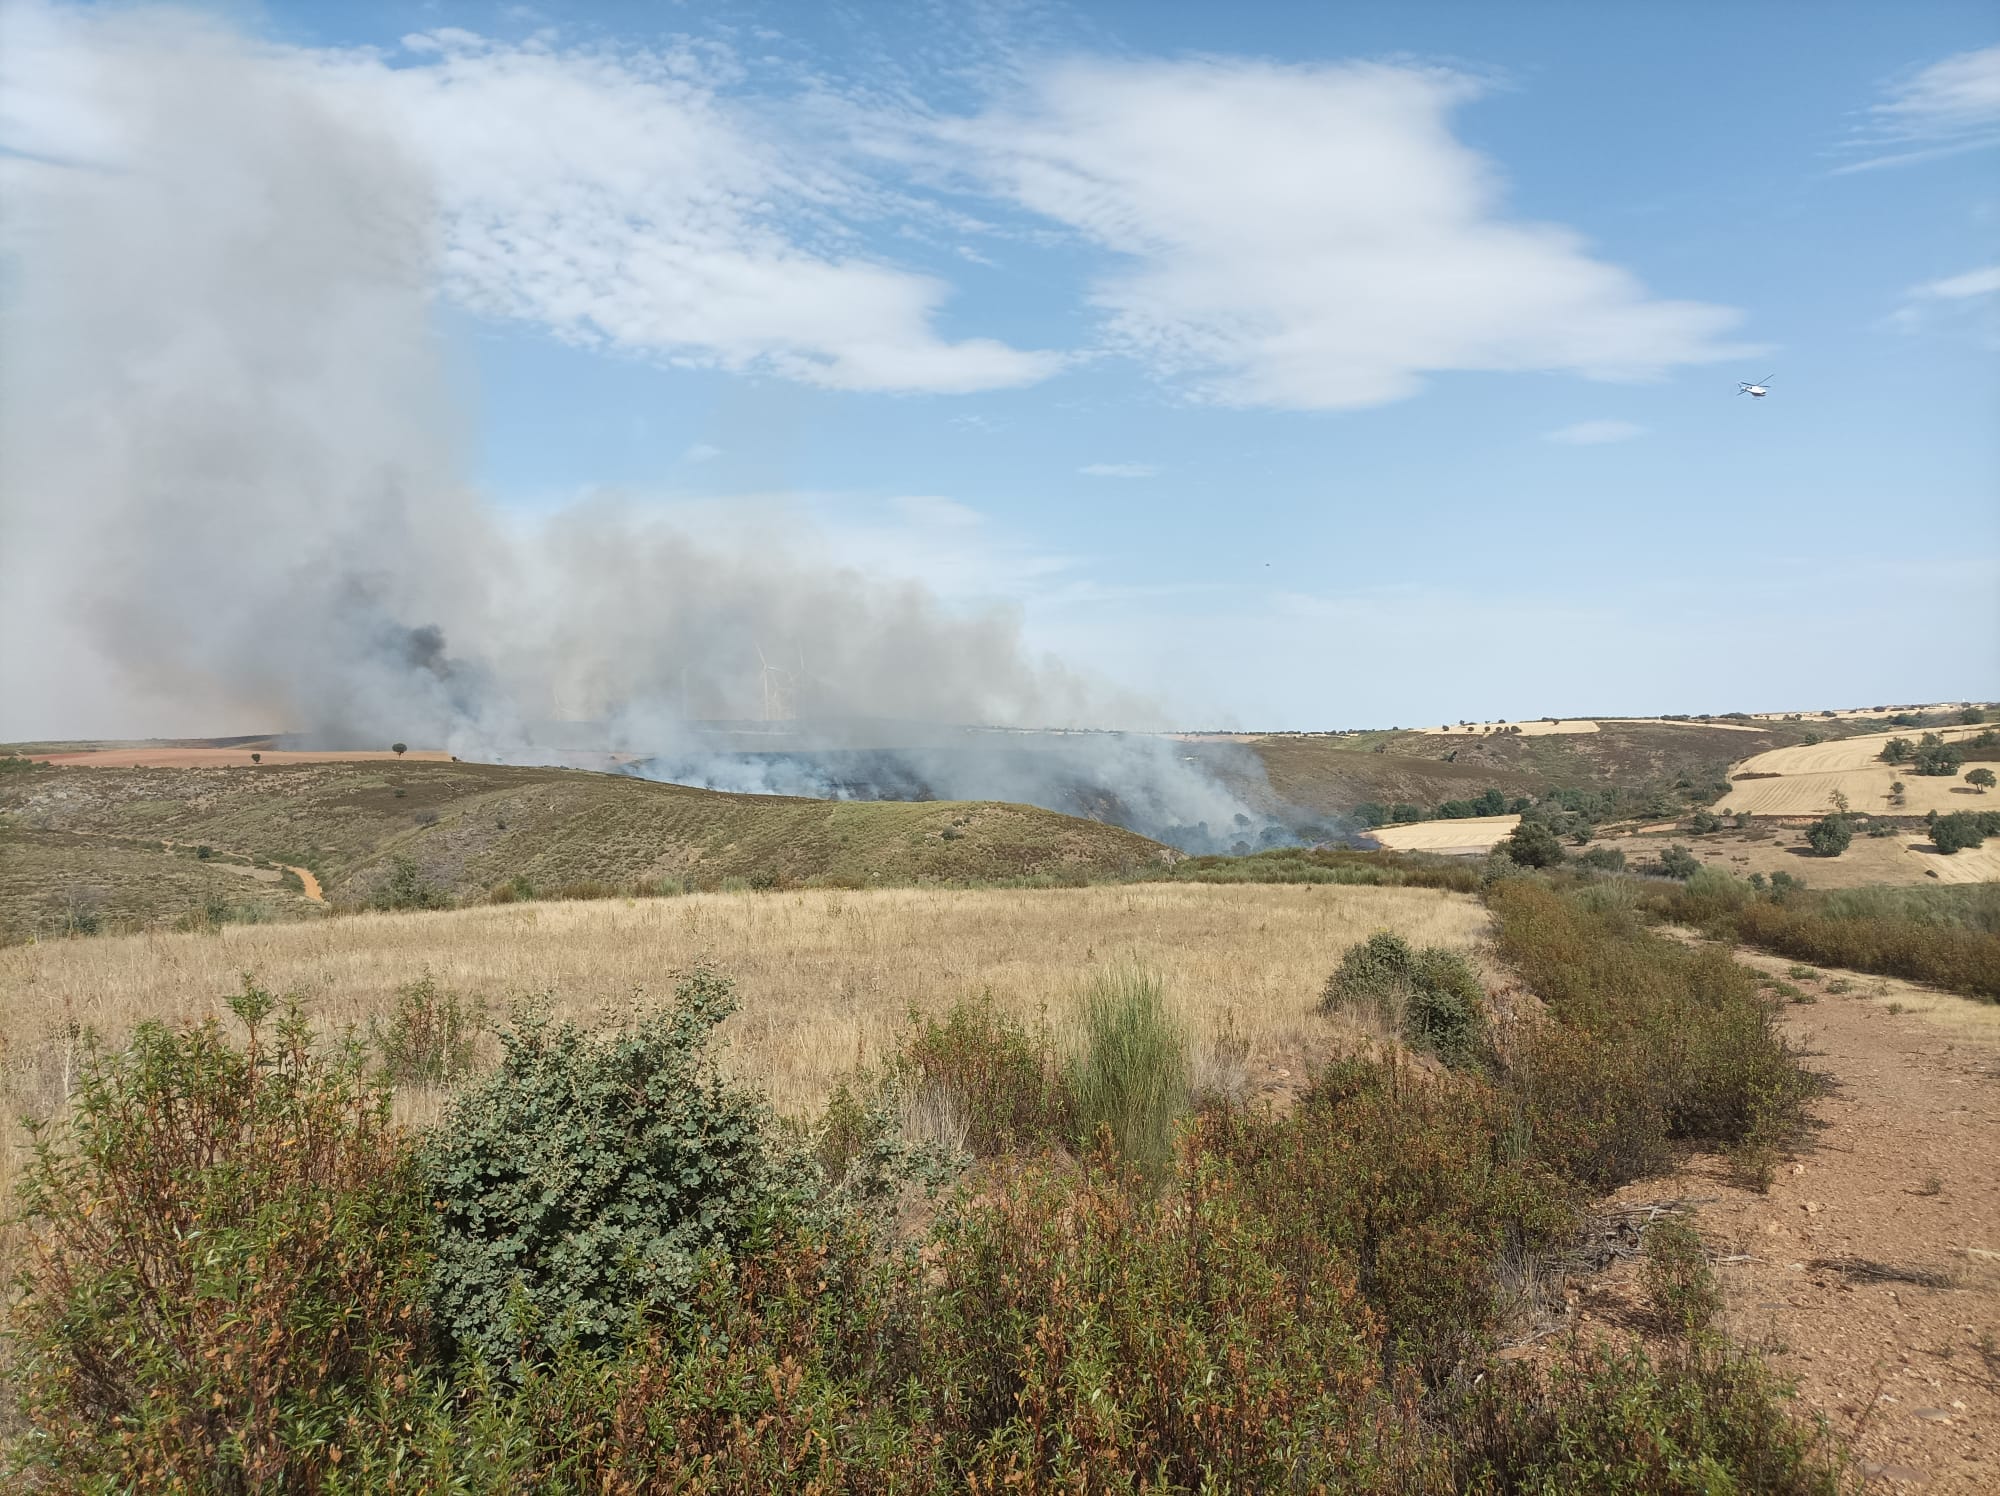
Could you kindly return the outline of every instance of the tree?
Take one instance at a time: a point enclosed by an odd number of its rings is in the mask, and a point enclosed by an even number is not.
[[[1984,712],[1976,706],[1967,705],[1958,713],[1958,720],[1961,724],[1970,725],[1975,725],[1984,721]]]
[[[1996,776],[1992,770],[1981,767],[1968,771],[1965,776],[1966,782],[1983,793],[1996,784]]]
[[[1913,745],[1907,737],[1896,736],[1889,739],[1880,752],[1879,756],[1883,761],[1893,764],[1898,764],[1909,760],[1913,752]]]
[[[1550,827],[1540,822],[1523,820],[1515,826],[1510,834],[1501,845],[1501,850],[1520,867],[1543,868],[1560,865],[1565,859],[1565,853],[1558,837]]]
[[[257,752],[253,751],[250,756],[252,760],[253,764],[261,764],[261,752]]]
[[[400,757],[407,752],[407,744],[400,742],[396,742],[391,745],[392,752]]]
[[[1700,870],[1702,863],[1684,846],[1674,843],[1661,853],[1658,863],[1658,870],[1666,876],[1684,881]]]
[[[1969,812],[1955,812],[1937,818],[1930,824],[1932,842],[1939,854],[1950,855],[1961,849],[1975,849],[1981,846],[1986,836],[1994,833],[1987,828],[1985,815]]]
[[[1914,773],[1928,777],[1954,777],[1963,763],[1963,754],[1958,746],[1940,741],[1923,743],[1916,751],[1913,762]],[[1927,739],[1936,735],[1926,734]]]
[[[1695,834],[1709,834],[1718,830],[1721,825],[1720,817],[1705,809],[1697,809],[1692,817],[1691,828]]]
[[[1826,857],[1836,857],[1846,850],[1852,839],[1852,827],[1846,815],[1835,813],[1823,818],[1808,829],[1806,838],[1815,855]]]
[[[1895,780],[1890,787],[1890,793],[1893,800],[1899,804],[1903,802],[1906,791],[1906,786],[1902,780]]]

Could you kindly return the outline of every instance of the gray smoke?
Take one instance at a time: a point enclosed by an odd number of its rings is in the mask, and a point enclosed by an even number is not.
[[[329,746],[410,741],[485,759],[559,761],[593,748],[638,755],[641,772],[727,789],[851,796],[1001,797],[1101,815],[1158,833],[1198,825],[1241,830],[1247,807],[1164,738],[1110,733],[1039,739],[911,724],[1025,727],[1145,724],[1149,708],[1024,651],[1013,611],[950,609],[922,588],[839,567],[789,525],[692,529],[638,503],[598,498],[537,522],[499,515],[462,481],[456,410],[432,324],[438,253],[431,188],[404,150],[284,55],[184,12],[67,12],[14,3],[0,17],[0,165],[7,263],[0,363],[0,620],[8,662],[4,733],[215,731],[276,724]],[[705,722],[787,723],[755,752]],[[558,722],[597,722],[588,744]]]

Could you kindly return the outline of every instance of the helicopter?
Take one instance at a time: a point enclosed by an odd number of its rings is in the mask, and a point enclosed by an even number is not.
[[[1738,391],[1739,395],[1746,394],[1756,398],[1762,398],[1769,393],[1768,386],[1773,382],[1768,376],[1762,381],[1755,383],[1749,383],[1739,382]]]

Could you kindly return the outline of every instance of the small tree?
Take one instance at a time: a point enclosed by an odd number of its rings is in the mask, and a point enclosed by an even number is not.
[[[391,745],[391,750],[399,757],[405,754],[407,750],[407,744],[402,742],[396,742]]]
[[[1996,774],[1990,769],[1980,767],[1967,772],[1965,776],[1966,783],[1976,788],[1982,793],[1996,785]]]
[[[250,756],[252,760],[253,764],[261,764],[261,752],[253,751]]]
[[[1501,845],[1501,849],[1518,866],[1542,868],[1560,865],[1565,859],[1565,853],[1559,838],[1551,828],[1540,822],[1522,820]]]
[[[1984,721],[1984,714],[1980,707],[1969,705],[1960,710],[1958,720],[1961,724],[1970,725],[1976,725]]]
[[[1823,818],[1808,829],[1806,838],[1815,855],[1826,857],[1836,857],[1846,850],[1852,839],[1852,826],[1845,814],[1834,813]]]
[[[1690,878],[1701,869],[1702,863],[1684,846],[1674,843],[1661,853],[1658,863],[1658,870],[1666,876],[1684,881]]]
[[[1929,777],[1953,777],[1963,764],[1963,753],[1957,746],[1940,741],[1923,743],[1915,752],[1913,767],[1917,774]],[[1927,733],[1927,739],[1935,736]]]

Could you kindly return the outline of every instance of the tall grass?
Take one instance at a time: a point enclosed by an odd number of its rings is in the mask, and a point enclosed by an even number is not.
[[[1148,1177],[1161,1177],[1172,1159],[1174,1124],[1188,1109],[1193,1081],[1189,1042],[1181,1022],[1170,1012],[1158,977],[1135,967],[1122,967],[1099,973],[1082,992],[1078,1016],[1079,1046],[1067,1069],[1068,1085],[1080,1140],[1087,1145],[1105,1129],[1123,1156]]]

